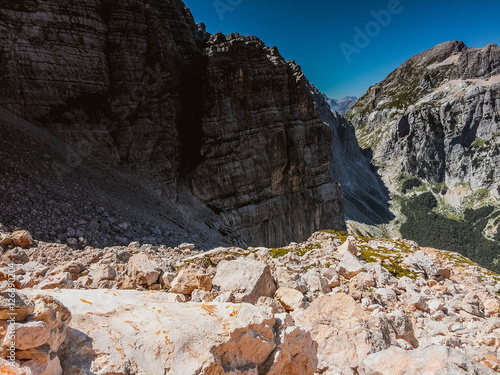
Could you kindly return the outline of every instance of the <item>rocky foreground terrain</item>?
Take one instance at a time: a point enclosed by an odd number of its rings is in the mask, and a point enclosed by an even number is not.
[[[396,238],[383,240],[349,236],[342,232],[322,231],[315,233],[304,243],[293,243],[283,248],[217,248],[204,252],[193,244],[182,244],[174,248],[134,243],[120,247],[72,249],[66,245],[34,241],[28,231],[1,232],[0,306],[2,357],[7,358],[9,344],[7,314],[10,310],[7,290],[9,275],[15,274],[16,365],[0,358],[0,367],[3,374],[184,374],[454,374],[493,374],[499,371],[500,326],[499,307],[500,277],[455,253],[420,247],[414,242]]]

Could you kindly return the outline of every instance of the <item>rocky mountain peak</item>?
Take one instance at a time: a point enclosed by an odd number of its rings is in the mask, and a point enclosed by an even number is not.
[[[284,61],[276,48],[268,48],[258,37],[219,33],[210,36],[201,24],[197,25],[191,13],[180,0],[145,2],[137,0],[80,2],[70,9],[51,0],[32,8],[9,0],[0,5],[0,28],[10,32],[0,37],[0,60],[6,64],[0,75],[4,88],[0,94],[2,133],[2,149],[19,148],[24,149],[9,160],[10,165],[33,166],[33,150],[50,138],[42,180],[35,181],[35,171],[26,174],[21,183],[38,186],[32,198],[35,206],[65,212],[63,216],[47,215],[47,221],[58,221],[55,229],[33,217],[34,211],[28,207],[10,206],[1,211],[0,221],[13,229],[28,221],[38,239],[69,241],[65,234],[68,225],[74,227],[80,220],[54,200],[54,206],[48,207],[44,196],[56,196],[62,191],[76,197],[82,168],[89,174],[89,205],[84,209],[85,222],[107,223],[89,207],[102,207],[102,212],[122,212],[116,220],[125,223],[144,221],[144,230],[129,234],[133,239],[146,240],[155,232],[159,241],[169,241],[187,231],[202,236],[208,241],[222,237],[232,244],[276,245],[296,239],[306,239],[313,231],[323,228],[345,228],[340,187],[332,181],[330,174],[330,132],[320,119],[299,66]],[[110,234],[101,228],[81,228],[81,246],[89,242],[103,245],[124,242],[123,229]],[[159,199],[154,205],[161,212],[142,214],[145,206],[128,194],[116,192],[133,186]],[[125,173],[132,184],[123,189],[111,184],[97,188],[93,185],[107,168],[110,181],[123,181],[117,174]],[[106,198],[102,204],[95,201],[106,189],[109,196],[128,196],[127,203],[135,207],[126,213]],[[9,198],[15,196],[17,190],[5,162],[0,169]],[[35,144],[31,150],[13,137],[12,129],[18,129]],[[55,187],[49,181],[53,173],[60,174],[65,186]],[[182,206],[182,214],[173,208]],[[49,134],[38,131],[41,126]]]
[[[497,228],[499,220],[500,176],[499,162],[500,148],[498,137],[500,130],[500,48],[493,43],[483,48],[468,48],[461,42],[446,42],[412,57],[389,75],[386,79],[370,88],[345,115],[355,125],[357,137],[362,147],[372,149],[374,163],[393,196],[393,209],[400,216],[406,215],[408,225],[402,224],[403,234],[432,246],[460,251],[485,265],[496,269],[498,243]],[[423,225],[429,218],[431,214],[433,224],[429,226]],[[422,225],[421,229],[409,222],[418,222]],[[464,235],[457,239],[457,230]]]
[[[415,63],[425,67],[435,63],[440,63],[452,56],[460,53],[469,48],[461,41],[447,41],[449,42],[444,42],[426,51],[424,51],[411,58],[407,63],[409,64],[413,64]]]

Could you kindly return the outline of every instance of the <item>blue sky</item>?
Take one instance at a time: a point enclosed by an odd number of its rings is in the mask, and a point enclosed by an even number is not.
[[[368,87],[382,80],[393,70],[410,57],[439,43],[451,40],[462,40],[470,47],[483,47],[489,43],[500,44],[500,0],[359,0],[353,1],[341,0],[184,0],[185,4],[190,8],[197,22],[204,22],[209,32],[214,33],[220,30],[224,33],[237,32],[246,35],[256,35],[270,46],[277,46],[281,54],[288,60],[295,60],[312,83],[331,97],[338,98],[349,95],[361,96]],[[366,38],[358,37],[356,45],[355,38],[360,32],[367,33]],[[373,12],[383,15],[377,21]]]

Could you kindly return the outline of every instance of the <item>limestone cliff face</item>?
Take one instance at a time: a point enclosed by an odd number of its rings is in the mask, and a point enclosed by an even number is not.
[[[201,150],[202,162],[197,165],[192,177],[193,192],[216,211],[222,212],[222,217],[232,226],[241,230],[245,239],[264,238],[266,243],[276,245],[286,239],[303,238],[314,228],[329,227],[343,228],[343,210],[340,187],[332,182],[329,170],[330,130],[320,119],[314,105],[313,99],[307,88],[307,81],[297,65],[283,60],[276,48],[268,48],[257,38],[233,34],[226,36],[217,33],[208,42],[204,52],[208,60],[206,74],[207,84],[204,91],[204,112],[202,124],[203,140]]]
[[[181,1],[93,0],[66,3],[54,0],[39,2],[19,2],[7,0],[2,2],[0,24],[2,31],[0,42],[1,78],[3,87],[0,97],[0,104],[27,119],[49,128],[55,133],[90,153],[99,155],[109,161],[124,162],[139,168],[147,163],[167,181],[174,180],[178,176],[181,147],[178,129],[183,125],[181,89],[188,67],[198,50],[194,38],[195,23],[193,17]]]
[[[78,147],[83,156],[93,155],[108,163],[118,164],[160,182],[165,197],[175,200],[178,188],[187,184],[198,198],[219,216],[219,221],[209,223],[216,230],[233,231],[241,244],[276,245],[293,240],[303,240],[315,230],[323,228],[343,229],[343,210],[340,188],[330,180],[330,133],[320,119],[299,67],[284,61],[276,50],[266,47],[259,39],[217,35],[207,41],[200,41],[198,29],[190,12],[180,0],[87,0],[71,4],[53,0],[35,3],[6,0],[0,7],[0,40],[1,82],[0,105]]]
[[[373,86],[345,115],[354,123],[361,146],[373,150],[374,161],[390,191],[397,197],[394,207],[399,218],[406,217],[402,234],[427,245],[459,251],[493,268],[499,244],[489,240],[500,240],[498,228],[500,221],[500,141],[500,48],[493,44],[480,49],[467,47],[461,42],[446,42],[413,57],[389,75],[385,80]]]
[[[397,191],[396,178],[399,173],[406,173],[427,182],[451,184],[470,183],[473,190],[488,189],[494,196],[499,197],[500,169],[491,167],[498,161],[499,153],[498,133],[500,129],[500,48],[495,45],[489,45],[482,49],[468,48],[461,42],[448,42],[439,45],[410,59],[388,76],[385,80],[371,88],[348,113],[347,117],[355,124],[361,145],[373,149],[375,162],[393,178],[386,179],[392,191]]]

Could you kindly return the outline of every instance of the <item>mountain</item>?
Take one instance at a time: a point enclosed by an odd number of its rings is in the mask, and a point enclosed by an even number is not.
[[[135,240],[168,243],[183,237],[200,236],[199,241],[207,245],[217,243],[274,246],[294,240],[304,240],[314,231],[323,228],[345,229],[340,186],[332,181],[330,173],[330,129],[321,120],[299,66],[282,58],[276,48],[268,48],[258,38],[206,33],[180,0],[83,1],[71,5],[54,0],[26,4],[8,0],[1,4],[0,28],[5,31],[0,39],[1,83],[0,103],[2,107],[4,144],[11,152],[2,153],[0,172],[6,182],[3,188],[6,193],[0,220],[5,226],[28,228],[40,239],[109,245]],[[147,201],[154,215],[140,201],[126,198],[124,190],[135,190]],[[28,204],[15,204],[19,191],[29,192]],[[52,212],[41,223],[37,212]],[[14,178],[11,171],[24,169],[22,176]],[[23,152],[13,153],[18,146]]]
[[[488,267],[498,270],[500,258],[500,235],[498,228],[500,221],[500,95],[500,48],[493,43],[483,48],[470,48],[456,41],[443,43],[408,60],[381,82],[371,87],[345,115],[355,126],[360,146],[373,152],[373,161],[392,196],[392,208],[397,217],[396,223],[403,236],[417,240],[423,245],[458,251]]]
[[[475,50],[455,41],[418,55],[359,100],[347,115],[354,125],[334,110],[293,61],[285,61],[276,47],[270,48],[255,36],[208,34],[203,24],[197,24],[181,0],[68,0],[24,1],[5,0],[0,5],[0,181],[0,321],[0,373],[24,375],[255,374],[280,375],[353,374],[415,374],[492,375],[499,369],[498,350],[500,339],[500,277],[459,254],[420,246],[413,240],[348,236],[344,218],[362,221],[366,231],[395,220],[402,232],[425,243],[459,243],[458,250],[494,267],[498,219],[498,46]]]
[[[333,180],[341,184],[344,201],[344,211],[346,221],[352,220],[370,225],[376,225],[386,223],[392,220],[394,216],[390,210],[389,205],[390,198],[389,193],[371,161],[371,155],[362,150],[357,141],[354,127],[339,113],[331,110],[325,96],[314,85],[310,84],[309,88],[313,96],[315,105],[323,122],[329,125],[332,134],[331,149],[331,158],[330,169]]]
[[[337,112],[342,115],[346,113],[354,104],[357,100],[359,98],[352,96],[348,96],[341,99],[333,99],[329,98],[326,94],[323,94],[324,99],[328,104],[333,112]]]

